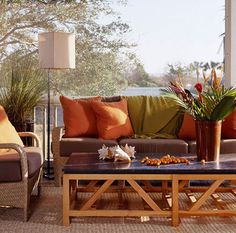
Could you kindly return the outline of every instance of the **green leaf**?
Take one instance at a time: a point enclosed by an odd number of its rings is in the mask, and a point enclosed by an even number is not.
[[[235,97],[233,96],[225,96],[214,109],[211,115],[211,120],[221,120],[228,116],[229,114],[233,112],[236,106],[235,103]]]

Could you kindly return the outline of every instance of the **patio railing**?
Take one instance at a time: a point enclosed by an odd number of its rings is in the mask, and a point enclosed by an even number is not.
[[[47,134],[48,136],[47,129],[47,104],[43,104],[36,106],[34,109],[34,132],[39,136],[41,140],[44,157],[46,160],[47,156]],[[51,104],[50,112],[51,110],[50,119],[50,127],[51,131],[50,134],[51,136],[52,129],[55,127],[59,126],[63,126],[63,120],[62,111],[61,107],[59,103],[52,103],[54,104]],[[52,158],[52,153],[51,155],[51,160]]]

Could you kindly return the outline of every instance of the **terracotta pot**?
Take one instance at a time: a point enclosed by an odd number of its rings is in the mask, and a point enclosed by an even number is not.
[[[203,121],[197,120],[195,121],[196,127],[196,149],[197,157],[199,161],[203,160],[208,161],[219,161],[220,149],[221,133],[221,129],[222,121]]]

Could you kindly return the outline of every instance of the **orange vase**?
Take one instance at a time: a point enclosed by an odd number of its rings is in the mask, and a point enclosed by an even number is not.
[[[219,161],[220,149],[221,133],[221,129],[222,121],[205,121],[197,120],[195,121],[196,127],[196,149],[197,157],[199,161],[203,160],[208,161]]]

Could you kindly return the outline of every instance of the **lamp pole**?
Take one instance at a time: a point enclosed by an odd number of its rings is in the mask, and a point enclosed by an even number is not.
[[[46,171],[44,173],[44,177],[51,180],[52,179],[54,179],[53,172],[51,172],[50,159],[50,151],[51,147],[50,142],[51,144],[50,135],[50,120],[51,114],[50,107],[51,103],[50,98],[50,92],[51,88],[50,85],[51,75],[51,71],[49,67],[48,71],[48,75],[47,80],[48,88],[47,92],[48,90],[47,96],[48,94],[47,109],[47,164]]]
[[[47,69],[48,71],[48,92],[47,115],[47,155],[45,155],[47,162],[47,166],[44,173],[44,177],[48,179],[53,179],[54,177],[51,171],[50,160],[51,142],[50,138],[51,133],[50,120],[50,104],[51,76],[52,75],[51,70],[54,69],[71,69],[75,68],[75,36],[73,33],[59,32],[45,32],[38,35],[39,43],[39,64],[40,68]]]

